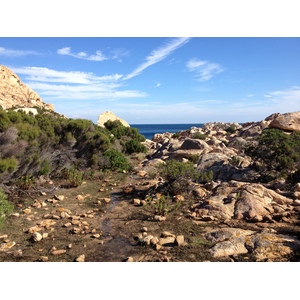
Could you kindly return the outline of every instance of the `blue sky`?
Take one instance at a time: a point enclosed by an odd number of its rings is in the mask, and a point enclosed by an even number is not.
[[[235,122],[258,121],[277,111],[281,113],[300,110],[300,38],[293,37],[170,37],[37,37],[0,37],[0,63],[10,68],[29,86],[39,94],[44,102],[54,104],[56,111],[72,118],[85,118],[97,122],[98,115],[108,110],[132,124],[176,123]]]

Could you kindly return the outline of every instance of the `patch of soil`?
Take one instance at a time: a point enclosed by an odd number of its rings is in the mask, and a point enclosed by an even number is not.
[[[154,213],[143,206],[133,204],[133,198],[142,200],[151,183],[147,182],[140,178],[126,174],[119,174],[104,179],[88,180],[76,188],[65,188],[66,184],[62,181],[53,183],[43,186],[47,193],[23,194],[13,200],[16,205],[15,214],[9,217],[0,231],[0,244],[8,246],[0,251],[0,261],[13,262],[21,261],[34,262],[40,261],[63,262],[77,261],[78,257],[84,255],[84,261],[93,262],[118,262],[130,260],[137,261],[196,261],[211,260],[206,251],[208,244],[202,237],[194,237],[201,233],[200,227],[184,217],[179,211],[167,216],[166,221],[161,222],[153,220]],[[141,242],[143,235],[151,235],[159,237],[163,231],[168,231],[176,235],[184,235],[188,242],[188,246],[173,246],[156,248]],[[42,237],[39,241],[35,241],[36,230]],[[128,191],[127,187],[135,187]]]

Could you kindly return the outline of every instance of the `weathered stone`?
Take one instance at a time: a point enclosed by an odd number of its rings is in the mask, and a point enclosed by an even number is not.
[[[147,245],[150,245],[151,240],[154,238],[153,235],[148,235],[143,238],[143,242]]]
[[[78,262],[85,262],[85,256],[86,255],[82,254],[78,256],[75,261]]]
[[[59,250],[55,250],[51,251],[51,254],[56,256],[64,254],[68,251],[64,249],[57,249]]]
[[[154,218],[154,220],[159,221],[165,221],[166,219],[166,217],[165,216],[155,215]]]
[[[47,104],[43,102],[38,94],[25,84],[21,82],[20,78],[10,69],[0,64],[0,89],[1,93],[0,104],[4,109],[15,107],[21,107],[27,113],[31,112],[36,115],[37,111],[34,107],[44,108],[44,109],[53,111],[55,107],[51,104]]]
[[[288,113],[280,114],[276,115],[269,125],[269,128],[275,128],[288,131],[300,131],[300,112],[290,112],[292,113]]]
[[[175,241],[178,247],[179,246],[184,246],[186,244],[184,238],[184,236],[182,235],[178,235],[177,237],[176,235],[176,240]]]
[[[38,232],[34,232],[32,236],[34,241],[37,242],[41,241],[43,238],[42,234],[41,234]]]
[[[105,125],[104,125],[108,120],[112,121],[116,121],[116,120],[120,121],[122,125],[126,127],[130,127],[130,125],[124,120],[116,116],[114,113],[110,111],[107,111],[99,115],[98,119],[97,124],[98,125],[102,127],[105,127]]]
[[[134,262],[133,257],[127,257],[125,261],[126,262]]]
[[[9,243],[4,243],[0,244],[0,252],[5,252],[9,250],[17,244],[14,242],[7,242]]]
[[[159,240],[159,244],[163,246],[174,246],[175,241],[175,237],[168,236],[170,237],[160,238]]]

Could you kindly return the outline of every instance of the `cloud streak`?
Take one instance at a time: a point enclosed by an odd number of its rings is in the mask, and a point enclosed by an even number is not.
[[[209,80],[216,75],[224,71],[224,70],[219,64],[201,60],[194,58],[190,60],[186,63],[186,65],[187,69],[191,72],[196,72],[196,76],[197,81],[207,81]]]
[[[70,47],[65,47],[60,49],[59,50],[58,48],[57,53],[61,55],[66,55],[74,57],[80,59],[92,61],[103,61],[108,59],[107,57],[103,55],[101,51],[97,50],[95,54],[89,55],[85,52],[83,51],[75,53],[72,52]]]
[[[103,76],[96,76],[92,73],[80,72],[71,72],[59,71],[47,68],[33,67],[25,67],[23,68],[11,68],[15,73],[24,75],[24,77],[26,84],[39,93],[41,97],[45,96],[48,100],[47,101],[55,99],[80,99],[84,100],[93,99],[101,99],[114,100],[126,98],[143,98],[148,96],[147,93],[136,90],[124,89],[124,84],[119,81],[122,75],[118,74]]]
[[[59,71],[47,68],[41,67],[26,67],[22,68],[12,68],[12,70],[18,74],[26,75],[25,80],[37,81],[48,82],[60,82],[78,84],[86,84],[106,82],[115,82],[123,76],[119,74],[108,75],[106,76],[99,76],[101,77],[96,76],[92,73],[88,72],[84,72],[74,71],[69,72],[63,71]]]
[[[152,51],[149,56],[146,57],[145,61],[141,64],[134,70],[130,73],[123,77],[123,81],[134,77],[140,74],[147,68],[161,61],[177,49],[181,47],[188,42],[191,38],[173,38],[175,39],[168,40],[168,42],[159,48]]]
[[[35,51],[27,50],[19,50],[9,49],[1,47],[0,48],[0,56],[9,57],[19,57],[29,55],[38,55],[39,53]]]

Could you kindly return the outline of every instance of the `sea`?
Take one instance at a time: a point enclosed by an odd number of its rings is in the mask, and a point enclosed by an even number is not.
[[[138,129],[140,134],[144,135],[146,139],[147,139],[151,140],[155,134],[160,133],[167,133],[165,132],[175,133],[181,131],[190,129],[192,127],[196,127],[201,128],[204,124],[198,123],[196,124],[130,124],[130,127]]]

